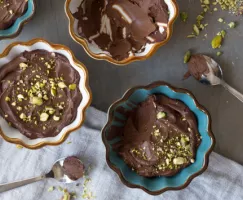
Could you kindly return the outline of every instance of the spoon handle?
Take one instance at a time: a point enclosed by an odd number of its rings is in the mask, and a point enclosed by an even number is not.
[[[45,176],[41,176],[37,177],[24,180],[11,183],[4,184],[0,184],[0,193],[8,191],[13,189],[16,188],[32,183],[39,181],[45,178]]]
[[[243,94],[242,94],[236,90],[228,84],[223,80],[221,80],[221,85],[232,94],[238,99],[242,102],[243,102]]]

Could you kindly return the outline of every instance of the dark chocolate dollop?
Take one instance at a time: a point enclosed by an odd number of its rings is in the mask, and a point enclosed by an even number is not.
[[[78,19],[78,33],[90,42],[95,42],[101,49],[109,52],[115,60],[122,60],[126,58],[131,54],[141,52],[146,44],[159,42],[165,40],[167,34],[166,30],[169,17],[167,4],[162,0],[94,0],[84,0],[78,8],[78,12],[74,14],[74,17]]]
[[[74,180],[78,180],[78,179],[83,177],[84,173],[84,166],[82,162],[76,157],[74,156],[73,156],[66,158],[64,161],[63,166],[64,172],[70,179],[76,181]]]
[[[145,101],[139,104],[138,107],[129,112],[129,116],[124,127],[119,131],[116,129],[111,129],[109,133],[111,137],[108,139],[112,139],[118,136],[122,139],[113,146],[113,147],[130,167],[138,173],[139,175],[147,177],[162,176],[170,176],[174,175],[184,168],[194,162],[197,148],[200,143],[200,139],[197,127],[197,121],[194,115],[186,105],[180,101],[168,98],[167,96],[161,95],[152,95]]]
[[[36,50],[29,52],[24,52],[5,65],[0,68],[0,113],[5,120],[27,137],[33,139],[37,138],[54,137],[66,126],[72,123],[77,114],[77,109],[80,104],[82,97],[79,88],[80,75],[71,65],[68,59],[61,54],[48,52],[44,50]]]

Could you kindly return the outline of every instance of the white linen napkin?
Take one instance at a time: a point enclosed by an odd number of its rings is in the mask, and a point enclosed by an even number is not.
[[[101,139],[101,129],[106,122],[106,114],[90,107],[87,112],[85,123],[81,129],[71,134],[65,143],[59,146],[54,147],[48,146],[38,150],[18,149],[14,144],[10,144],[0,139],[0,183],[15,181],[38,176],[44,172],[49,171],[53,163],[60,158],[68,156],[75,155],[83,159],[86,166],[91,165],[91,169],[88,176],[91,178],[91,182],[87,184],[88,191],[91,191],[97,200],[155,200],[159,199],[166,200],[194,200],[199,199],[208,200],[238,200],[243,199],[243,167],[238,164],[215,153],[211,154],[208,169],[201,175],[195,178],[186,189],[179,191],[169,191],[161,195],[154,197],[147,194],[141,190],[137,189],[130,189],[122,184],[117,174],[110,169],[106,163],[105,156],[105,148]],[[82,183],[78,186],[74,184],[69,185],[61,184],[54,180],[49,179],[32,184],[0,194],[0,200],[61,200],[63,193],[56,188],[59,186],[66,188],[71,192],[77,192],[77,200],[81,200],[83,188]],[[53,192],[46,191],[52,186],[56,186]]]

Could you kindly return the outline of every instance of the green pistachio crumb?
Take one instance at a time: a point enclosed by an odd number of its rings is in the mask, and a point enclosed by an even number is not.
[[[200,31],[196,24],[193,25],[193,30],[197,36],[199,35]]]
[[[11,99],[7,96],[5,98],[6,103],[7,101],[8,103]]]
[[[180,19],[184,22],[186,22],[188,18],[188,13],[184,12],[181,12],[180,15]]]
[[[47,191],[50,192],[51,192],[55,189],[54,186],[50,186],[52,187],[49,187]]]
[[[16,147],[18,149],[22,149],[24,147],[21,145],[17,144]]]
[[[63,89],[67,87],[65,83],[63,82],[59,82],[58,85],[59,88]]]
[[[222,36],[220,35],[216,35],[213,39],[211,43],[211,45],[213,49],[220,48],[221,46],[222,40]]]
[[[59,121],[60,119],[60,117],[54,115],[53,117],[54,121]]]
[[[41,106],[43,104],[43,100],[39,97],[34,97],[36,96],[30,98],[30,102],[31,104]]]
[[[231,28],[235,28],[236,27],[236,23],[235,22],[231,22],[227,25]]]
[[[187,35],[187,38],[195,38],[197,36],[193,34],[189,34],[191,35]]]
[[[70,84],[69,87],[70,90],[75,90],[76,88],[76,84]]]
[[[221,18],[219,18],[218,21],[219,22],[221,23],[225,21]]]
[[[51,92],[52,96],[56,96],[56,89],[55,88],[51,88]]]
[[[158,112],[157,115],[157,119],[165,118],[166,117],[166,113],[164,112]]]
[[[184,63],[188,63],[191,57],[191,52],[189,50],[185,53],[184,58]]]
[[[19,119],[26,119],[26,115],[23,113],[21,113],[19,117],[21,118]]]
[[[16,102],[12,102],[11,106],[12,104],[12,106],[16,106]]]
[[[173,159],[173,163],[176,165],[181,165],[185,163],[185,161],[186,163],[185,158],[181,157],[178,157]]]
[[[215,54],[218,56],[221,56],[222,54],[223,53],[219,51]]]
[[[40,121],[44,122],[48,120],[49,116],[47,113],[41,113],[40,117]]]

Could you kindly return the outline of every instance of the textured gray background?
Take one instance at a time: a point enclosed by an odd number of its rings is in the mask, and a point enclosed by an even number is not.
[[[202,105],[206,107],[211,114],[213,123],[213,131],[216,137],[217,143],[215,150],[223,155],[228,157],[243,164],[243,104],[226,91],[221,87],[209,87],[202,85],[192,78],[182,82],[183,75],[186,71],[186,67],[183,63],[184,52],[191,48],[196,53],[204,53],[213,56],[218,52],[211,49],[210,42],[213,36],[222,29],[227,29],[226,25],[221,24],[217,21],[220,16],[228,20],[226,21],[237,20],[239,24],[236,29],[228,30],[226,38],[221,50],[224,52],[224,55],[217,59],[224,71],[226,81],[240,91],[243,92],[243,67],[242,63],[243,59],[243,17],[232,17],[226,13],[218,11],[207,15],[205,22],[210,23],[205,32],[201,35],[208,34],[208,39],[204,40],[200,37],[196,39],[187,39],[185,38],[191,31],[192,24],[195,23],[195,18],[199,14],[201,9],[199,0],[177,0],[181,11],[187,11],[189,14],[189,21],[185,24],[178,19],[174,27],[174,33],[172,38],[166,46],[160,48],[154,56],[146,61],[133,63],[125,67],[118,67],[103,61],[98,61],[94,60],[87,55],[81,46],[75,43],[69,35],[68,30],[67,18],[64,12],[64,4],[65,0],[37,0],[37,12],[32,21],[25,26],[21,34],[16,39],[10,40],[0,41],[0,52],[13,41],[26,41],[38,37],[43,37],[51,42],[63,44],[71,48],[78,59],[86,65],[89,71],[90,80],[90,84],[93,94],[93,106],[106,112],[110,104],[121,96],[127,89],[136,85],[146,84],[158,80],[164,80],[176,86],[186,88],[192,91]]]

